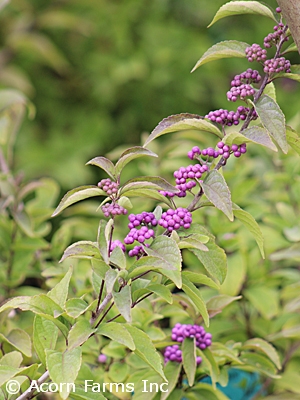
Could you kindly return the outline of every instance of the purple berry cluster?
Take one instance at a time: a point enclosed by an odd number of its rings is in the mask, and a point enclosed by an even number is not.
[[[144,246],[136,246],[128,252],[128,255],[131,257],[135,257],[139,258],[143,255],[145,254],[143,247]],[[146,247],[149,247],[149,244],[145,244]]]
[[[105,217],[107,217],[119,215],[126,215],[128,211],[123,207],[116,203],[105,203],[101,208],[102,211]]]
[[[245,120],[247,115],[249,111],[249,108],[243,106],[239,106],[236,111],[230,111],[222,109],[211,111],[204,117],[207,118],[211,121],[219,124],[228,126],[237,125],[239,124],[240,120]]]
[[[127,251],[126,250],[125,245],[119,240],[115,240],[111,242],[110,249],[110,254],[116,247],[120,247],[123,252]]]
[[[226,145],[222,142],[218,142],[217,146],[219,150],[218,151],[219,155],[221,155],[226,159],[228,159],[232,153],[235,157],[239,158],[241,155],[246,153],[247,151],[246,144],[244,143],[240,145],[234,144],[230,145],[232,146]]]
[[[245,51],[246,55],[247,58],[249,62],[258,61],[258,62],[263,61],[265,61],[267,57],[267,52],[266,50],[261,48],[258,44],[253,44],[249,47],[247,47]]]
[[[235,102],[238,98],[243,100],[247,97],[255,95],[255,89],[250,85],[253,83],[260,83],[261,77],[258,71],[248,68],[247,71],[235,76],[231,83],[231,89],[227,93],[227,100]]]
[[[209,332],[208,334],[203,327],[195,324],[193,325],[176,323],[172,330],[171,339],[174,341],[181,343],[187,337],[191,338],[195,338],[196,345],[199,349],[203,350],[211,345],[212,341],[211,340],[212,336]]]
[[[110,196],[116,194],[117,194],[119,185],[115,182],[108,178],[104,179],[103,179],[99,182],[98,183],[98,187],[108,194]]]
[[[281,38],[283,41],[287,41],[290,39],[289,38],[285,33],[285,26],[281,21],[279,24],[274,26],[274,33],[269,33],[264,39],[264,47],[266,48],[270,48],[273,46],[271,45],[276,45],[279,41]]]
[[[166,363],[169,361],[180,363],[182,362],[182,352],[179,347],[178,345],[173,345],[171,346],[167,346],[164,352],[164,362]],[[202,359],[199,355],[198,357],[197,355],[196,360],[197,365],[201,364],[202,360]]]
[[[280,57],[278,58],[273,58],[265,61],[264,64],[264,72],[267,73],[276,73],[283,72],[290,73],[291,71],[290,67],[291,67],[290,61],[285,59],[285,57]]]
[[[151,228],[156,226],[158,222],[155,217],[154,213],[145,212],[140,213],[142,214],[130,214],[128,218],[129,222],[128,227],[130,230],[124,240],[124,244],[133,244],[135,240],[140,243],[144,243],[146,239],[154,238],[155,234],[154,230]],[[131,256],[137,255],[140,250],[134,249],[128,253]],[[139,230],[136,228],[140,226]]]
[[[140,214],[130,214],[128,217],[129,221],[128,228],[131,229],[141,225],[147,225],[149,224],[154,227],[157,225],[157,221],[154,214],[150,212],[145,212],[145,211]]]
[[[176,210],[170,209],[163,213],[160,220],[159,219],[158,224],[166,229],[170,232],[174,231],[172,230],[177,230],[182,227],[185,229],[189,229],[192,222],[192,215],[187,209],[179,207]]]

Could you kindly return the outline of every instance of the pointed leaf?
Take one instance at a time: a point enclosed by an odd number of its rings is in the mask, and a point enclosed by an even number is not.
[[[65,195],[52,215],[52,217],[56,216],[57,215],[66,208],[75,203],[84,199],[85,199],[97,196],[103,196],[107,197],[106,193],[96,186],[90,185],[86,185],[88,186],[82,186],[71,190]]]
[[[117,271],[111,268],[106,272],[105,276],[105,280],[106,288],[107,293],[111,293],[113,292],[113,288],[117,278],[118,278],[118,274]]]
[[[249,349],[258,350],[262,352],[275,364],[278,369],[281,369],[281,363],[278,354],[276,350],[271,344],[264,340],[259,338],[252,338],[254,339],[247,340],[242,347],[242,349]]]
[[[178,382],[179,375],[181,370],[181,363],[168,362],[167,363],[164,368],[164,372],[166,377],[168,381],[168,391],[166,392],[162,392],[161,395],[161,399],[159,400],[166,400],[167,398],[171,399],[171,397],[169,397],[172,393],[176,386]]]
[[[201,184],[201,186],[203,189],[204,193],[208,199],[210,201],[229,218],[230,221],[233,221],[233,217],[231,197],[230,191],[224,178],[217,170],[212,170],[214,171],[209,172],[207,176]]]
[[[66,308],[66,313],[70,316],[74,318],[78,318],[80,315],[84,313],[89,306],[89,305],[87,302],[80,298],[72,298],[74,299],[69,299],[66,303],[65,310]]]
[[[132,304],[131,293],[131,287],[129,286],[124,286],[120,292],[113,292],[113,296],[115,304],[117,308],[121,314],[125,319],[127,322],[131,322],[132,318],[131,317],[131,308]]]
[[[18,373],[19,369],[17,368],[6,365],[0,365],[0,387],[6,382],[12,378]],[[5,397],[2,397],[2,399],[5,399]]]
[[[51,290],[46,295],[58,304],[64,309],[65,305],[68,295],[69,285],[73,270],[72,266],[70,266],[68,271],[60,282]]]
[[[154,176],[144,176],[142,177],[138,177],[130,180],[125,183],[121,190],[120,194],[122,194],[122,195],[131,190],[140,189],[162,190],[167,191],[174,193],[178,193],[178,189],[170,184],[164,179],[160,177]]]
[[[289,126],[286,126],[286,134],[288,143],[299,155],[300,153],[300,137],[298,133],[294,129]]]
[[[109,338],[127,347],[131,350],[134,351],[136,347],[134,343],[133,339],[131,335],[126,328],[127,327],[123,324],[114,322],[109,322],[111,323],[105,323],[100,325],[97,330],[97,334],[100,334]]]
[[[244,143],[254,143],[259,144],[268,148],[276,152],[278,151],[276,147],[272,141],[269,135],[267,130],[257,126],[253,126],[246,129],[241,133],[237,132],[231,132],[224,137],[223,142],[229,145],[236,144],[238,145]]]
[[[234,216],[240,220],[252,234],[256,241],[262,256],[262,258],[265,258],[264,249],[264,239],[262,233],[258,224],[252,216],[252,215],[247,212],[243,210],[235,204],[233,202],[233,210]]]
[[[237,300],[241,299],[242,296],[234,296],[236,297],[221,294],[213,297],[208,301],[206,305],[208,312],[210,316],[211,317],[219,313],[228,305]]]
[[[156,154],[149,150],[139,146],[138,146],[127,149],[122,155],[121,155],[117,163],[116,162],[115,171],[116,175],[118,176],[120,175],[123,168],[131,161],[137,158],[144,156],[158,157]]]
[[[64,261],[65,259],[75,257],[73,258],[95,259],[101,259],[101,258],[98,247],[96,242],[86,241],[81,241],[74,243],[71,245],[65,250],[60,262]]]
[[[58,328],[53,322],[43,318],[36,314],[34,321],[33,328],[33,344],[40,361],[46,366],[46,359],[45,350],[48,349],[55,350],[56,343],[58,336]]]
[[[273,378],[279,378],[275,367],[273,363],[268,359],[262,355],[256,353],[250,352],[242,352],[241,357],[240,355],[240,360],[245,363],[246,366],[250,366],[254,368],[255,369],[253,370]]]
[[[163,285],[159,284],[149,284],[145,289],[156,294],[165,300],[170,304],[173,302],[172,295],[169,289]]]
[[[220,7],[220,8],[214,17],[212,21],[208,26],[209,27],[219,20],[226,17],[235,15],[246,14],[256,14],[260,15],[265,16],[272,19],[273,21],[277,22],[277,21],[271,9],[265,5],[257,1],[232,1],[227,3]]]
[[[194,67],[191,72],[193,72],[202,65],[211,61],[218,60],[224,58],[233,58],[231,57],[246,58],[245,50],[250,45],[244,42],[232,40],[227,41],[223,41],[216,44],[209,48],[198,61]],[[223,136],[219,138],[222,138]]]
[[[223,136],[220,130],[216,126],[199,115],[186,113],[172,115],[162,120],[155,128],[145,142],[144,146],[148,145],[151,141],[159,137],[168,133],[180,131],[185,130],[199,130],[205,132],[211,133],[215,135],[220,138],[224,137]]]
[[[254,106],[257,113],[263,125],[267,130],[280,147],[285,154],[287,153],[288,149],[288,145],[286,139],[285,119],[284,115],[282,111],[276,102],[270,97],[266,95],[262,95]]]
[[[111,219],[107,224],[104,220],[100,220],[98,229],[98,233],[97,237],[98,247],[101,255],[106,264],[110,263],[109,262],[109,260],[108,253],[109,253],[108,249],[108,245],[110,238],[110,234],[113,228],[113,220]]]
[[[116,173],[114,164],[108,159],[104,157],[100,156],[102,157],[96,157],[87,162],[86,165],[94,165],[102,169],[114,180],[116,179]]]
[[[0,340],[10,344],[11,345],[16,349],[23,353],[26,357],[31,357],[31,342],[30,337],[26,332],[21,329],[16,328],[16,329],[11,330],[9,334],[6,336],[0,333]]]
[[[182,260],[180,251],[175,241],[167,236],[158,236],[151,244],[150,248],[145,247],[144,249],[147,254],[154,257],[161,259],[162,265],[163,270],[161,272],[166,276],[173,281],[178,288],[181,288],[182,281],[181,280],[181,262]],[[177,269],[174,272],[174,266]]]
[[[205,275],[200,273],[197,273],[189,271],[183,271],[181,276],[185,276],[188,280],[194,284],[200,284],[208,286],[218,290],[219,288],[220,290],[220,285],[213,281],[212,279]]]
[[[89,321],[82,319],[78,321],[77,321],[70,331],[68,337],[68,350],[71,350],[75,348],[80,346],[88,340],[88,339],[96,330],[91,328]]]
[[[132,337],[136,347],[135,354],[137,355],[144,361],[166,381],[166,378],[164,374],[162,366],[161,359],[152,342],[148,335],[147,336],[144,332],[137,328],[128,324],[125,325]]]
[[[127,197],[138,197],[147,198],[159,201],[166,204],[170,207],[172,207],[172,203],[170,202],[169,198],[163,195],[156,190],[150,189],[143,189],[142,187],[138,188],[136,186],[133,188],[126,188],[126,192],[125,192]]]
[[[255,308],[268,320],[272,318],[278,314],[279,310],[279,296],[278,292],[274,289],[263,286],[252,286],[245,290],[244,291],[244,295],[250,302],[253,306]]]
[[[126,269],[126,258],[124,253],[122,249],[118,246],[111,252],[111,254],[109,260],[111,265],[116,266],[121,269]]]
[[[182,345],[182,351],[183,367],[185,371],[188,381],[189,386],[193,386],[195,378],[196,366],[196,352],[195,339],[193,338],[185,338]]]
[[[277,78],[287,78],[295,81],[300,82],[300,67],[299,63],[298,65],[293,64],[295,65],[291,65],[291,72],[289,73],[279,73],[274,76]],[[295,45],[295,51],[298,51],[297,47]],[[283,54],[287,52],[288,49],[283,53]]]
[[[63,384],[66,383],[74,383],[79,371],[81,364],[81,354],[82,352],[80,346],[71,350],[67,350],[63,353],[52,350],[46,350],[46,356],[47,368],[49,372],[51,380],[58,385],[60,391],[60,395],[64,400],[68,398],[69,394],[68,389],[72,386]]]
[[[130,268],[128,270],[128,279],[131,279],[147,271],[151,272],[152,271],[157,271],[161,273],[163,273],[163,271],[167,269],[171,271],[176,271],[176,268],[174,267],[170,264],[165,264],[163,260],[159,257],[151,256],[145,256],[134,262]]]
[[[192,302],[193,302],[200,313],[207,327],[208,325],[209,327],[209,316],[207,310],[206,305],[202,297],[198,288],[184,276],[182,278],[182,288]]]

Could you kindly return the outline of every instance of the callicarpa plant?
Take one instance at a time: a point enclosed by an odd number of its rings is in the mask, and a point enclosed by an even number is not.
[[[205,214],[208,206],[225,214],[230,221],[239,220],[254,236],[262,257],[264,257],[263,237],[259,225],[250,214],[232,202],[230,190],[222,173],[230,159],[247,158],[248,145],[256,144],[277,152],[277,145],[283,153],[287,153],[289,144],[296,148],[299,137],[293,129],[285,124],[285,117],[276,101],[274,81],[280,77],[300,81],[300,68],[285,58],[286,54],[297,49],[295,45],[286,43],[292,39],[278,7],[274,12],[270,7],[255,1],[236,1],[223,4],[210,25],[222,18],[238,14],[257,14],[272,20],[275,25],[272,33],[267,34],[261,44],[252,44],[231,40],[215,44],[197,62],[193,71],[206,63],[223,58],[238,57],[245,59],[245,70],[232,78],[226,97],[234,110],[221,109],[208,112],[205,116],[185,113],[168,117],[160,122],[141,146],[132,147],[123,152],[115,164],[107,158],[100,156],[92,159],[86,164],[98,167],[108,175],[96,185],[82,186],[69,191],[63,198],[54,212],[53,217],[79,201],[95,197],[102,198],[98,210],[101,215],[96,241],[80,240],[67,247],[61,259],[63,266],[71,259],[74,263],[48,293],[14,297],[1,306],[0,311],[6,315],[14,308],[34,313],[32,343],[35,351],[30,362],[12,362],[14,349],[24,353],[24,336],[22,327],[3,339],[10,349],[0,361],[1,398],[29,399],[46,392],[58,392],[61,399],[171,399],[228,399],[221,389],[227,386],[230,369],[234,367],[242,370],[258,372],[266,384],[258,395],[267,396],[270,381],[280,377],[281,361],[277,349],[264,338],[251,336],[243,342],[232,340],[217,342],[209,331],[210,319],[215,318],[227,306],[240,300],[242,296],[231,296],[218,293],[227,274],[226,254],[206,227],[194,221],[199,213]],[[146,146],[163,135],[182,130],[198,131],[199,137],[211,135],[213,145],[205,148],[198,143],[187,152],[185,165],[174,171],[175,182],[169,182],[161,176],[141,176],[123,180],[123,169],[132,161],[142,157],[158,157]],[[91,286],[81,278],[77,259],[86,260],[88,267],[85,274],[91,278]],[[198,272],[188,267],[183,260],[191,253],[199,265]],[[204,296],[206,287],[214,289],[218,294],[208,299]],[[76,282],[82,289],[74,292],[72,282]],[[144,199],[136,203],[134,197]],[[121,227],[127,223],[126,233]]]

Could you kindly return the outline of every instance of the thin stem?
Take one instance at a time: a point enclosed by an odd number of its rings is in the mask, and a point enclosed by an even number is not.
[[[48,369],[37,381],[35,386],[34,387],[30,389],[30,387],[22,394],[15,400],[27,400],[31,399],[36,396],[35,395],[34,393],[36,390],[36,386],[40,386],[43,383],[50,377]]]
[[[101,318],[96,325],[95,328],[99,328],[98,327],[104,319],[113,306],[114,304],[114,302],[112,302],[108,308],[104,313]]]
[[[112,293],[108,293],[102,302],[97,309],[94,316],[91,318],[90,323],[93,324],[101,313],[103,312],[108,304],[112,298],[113,297]]]

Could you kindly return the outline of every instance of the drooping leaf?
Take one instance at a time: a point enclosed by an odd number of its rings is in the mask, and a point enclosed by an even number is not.
[[[125,325],[132,337],[136,348],[134,353],[137,355],[144,361],[166,381],[166,378],[164,374],[162,366],[161,359],[149,337],[144,332],[137,328],[128,324]]]
[[[260,251],[263,258],[265,258],[264,249],[264,239],[262,233],[258,224],[252,216],[252,215],[247,212],[239,207],[235,204],[233,204],[233,210],[234,216],[240,220],[252,234],[256,241]]]
[[[277,22],[273,12],[270,8],[263,4],[257,1],[232,1],[227,3],[220,7],[220,8],[217,12],[212,21],[208,26],[209,27],[219,20],[226,17],[231,16],[243,14],[255,14],[263,16],[270,18],[274,21]]]
[[[216,44],[209,48],[197,62],[191,72],[194,72],[197,68],[206,63],[224,58],[230,58],[235,57],[242,58],[246,58],[245,49],[250,46],[247,43],[234,40],[227,41],[223,41]],[[219,136],[221,139],[224,136]]]
[[[145,147],[153,140],[159,137],[168,133],[180,131],[185,130],[199,130],[205,132],[211,133],[215,135],[220,138],[224,137],[223,136],[220,130],[213,124],[202,117],[196,114],[183,113],[181,114],[172,115],[164,119],[156,126],[147,139],[144,145]]]
[[[257,113],[263,125],[274,139],[285,154],[286,154],[288,150],[288,146],[286,138],[285,119],[284,115],[282,111],[276,102],[270,97],[266,95],[262,95],[255,105],[254,105]]]
[[[131,322],[131,308],[132,304],[131,293],[131,286],[126,285],[128,286],[123,287],[121,291],[119,292],[113,292],[113,296],[115,304],[117,308],[121,314],[125,319],[127,322]]]
[[[206,305],[204,301],[198,288],[184,276],[182,278],[182,288],[189,298],[195,305],[197,309],[200,313],[207,327],[208,325],[209,327],[209,316],[208,314]]]
[[[113,322],[109,322],[111,323],[104,323],[99,326],[97,330],[97,334],[100,334],[109,338],[127,347],[131,350],[134,351],[136,347],[134,343],[133,339],[131,335],[124,324]]]
[[[254,143],[259,144],[268,148],[276,152],[278,151],[277,148],[272,141],[269,135],[267,130],[262,128],[258,126],[253,126],[246,129],[241,133],[237,132],[231,132],[224,137],[223,142],[229,145],[236,144],[238,145],[244,143]]]
[[[8,343],[18,350],[26,356],[31,358],[31,341],[30,337],[24,330],[16,328],[11,330],[8,335],[4,336],[4,335],[0,333],[0,338],[1,342],[5,342]]]
[[[213,297],[207,302],[206,306],[210,317],[215,315],[219,313],[228,305],[237,300],[241,299],[241,296],[230,296],[222,294]]]
[[[52,217],[53,217],[57,215],[65,209],[71,205],[81,200],[97,196],[105,196],[106,198],[107,194],[106,193],[96,186],[91,185],[88,185],[79,187],[73,189],[66,193],[66,194],[62,199],[58,206],[52,215]]]
[[[276,369],[274,365],[269,359],[264,356],[263,355],[251,352],[242,352],[241,357],[240,355],[240,360],[246,364],[244,365],[251,366],[256,371],[272,378],[278,379],[279,377],[277,373]]]
[[[101,157],[96,157],[87,162],[86,165],[93,165],[98,167],[102,169],[114,180],[116,179],[116,172],[114,164],[108,159],[104,157],[100,156]]]
[[[203,188],[204,193],[211,203],[212,203],[228,217],[231,222],[233,219],[232,204],[230,191],[224,178],[217,170],[213,170],[209,172],[204,180],[201,184],[202,190]]]
[[[137,158],[144,156],[158,157],[156,154],[149,150],[144,148],[144,147],[137,146],[128,149],[124,152],[123,152],[115,166],[115,173],[118,177],[120,175],[123,169],[128,163]]]
[[[63,308],[65,307],[65,305],[68,295],[69,285],[73,270],[72,266],[70,266],[68,271],[60,282],[52,289],[47,293],[47,296],[53,300]]]
[[[286,126],[286,131],[287,141],[290,146],[299,154],[300,154],[300,137],[298,133],[292,128],[290,126]]]
[[[273,346],[271,344],[264,340],[260,338],[254,338],[248,340],[243,344],[242,349],[249,349],[261,351],[263,353],[275,364],[278,369],[281,369],[281,363],[277,352]]]
[[[176,242],[172,239],[166,236],[158,236],[151,244],[150,248],[145,247],[145,252],[149,255],[161,259],[162,263],[161,268],[163,269],[162,273],[174,282],[177,287],[181,288],[182,283],[181,278],[181,264],[182,260],[180,251]],[[174,267],[177,269],[174,271]],[[167,267],[165,270],[165,266]]]
[[[51,380],[58,385],[60,391],[60,395],[64,400],[68,398],[70,392],[68,390],[72,385],[63,385],[63,383],[74,383],[79,371],[81,364],[81,355],[82,351],[80,347],[77,347],[71,350],[67,350],[62,353],[57,351],[51,350],[46,350],[46,360],[47,368],[49,372]]]
[[[81,319],[76,322],[71,329],[68,336],[68,350],[70,350],[75,349],[75,348],[80,346],[88,340],[88,339],[96,330],[91,328],[90,322],[84,319]]]
[[[227,271],[227,275],[219,290],[221,294],[225,294],[230,296],[234,296],[238,295],[241,291],[242,286],[245,281],[247,272],[247,260],[243,252],[235,252],[228,256],[227,259],[228,267]]]
[[[182,351],[183,367],[185,371],[188,381],[189,386],[193,386],[195,378],[196,366],[196,352],[195,339],[193,338],[185,338],[182,345]]]
[[[193,237],[188,237],[183,239],[178,243],[180,249],[184,249],[185,248],[190,249],[195,248],[193,249],[198,249],[204,251],[208,251],[208,250],[207,246],[203,244],[204,243],[198,240]]]
[[[164,370],[164,372],[166,377],[168,381],[168,391],[166,392],[162,392],[161,395],[161,400],[166,400],[167,398],[171,399],[172,393],[177,384],[179,375],[181,370],[181,364],[179,363],[169,362],[165,365]]]
[[[166,286],[159,284],[150,284],[145,287],[138,289],[133,292],[133,300],[135,301],[142,297],[143,296],[148,293],[154,293],[166,301],[171,305],[173,301],[171,292]]]
[[[61,262],[68,258],[72,258],[72,257],[76,258],[93,259],[101,259],[100,252],[99,254],[99,249],[96,242],[86,241],[79,241],[67,247],[60,261]]]
[[[58,328],[53,322],[43,318],[36,314],[34,321],[33,328],[33,344],[40,361],[46,366],[46,359],[45,350],[48,349],[54,350],[55,348],[58,335]]]

